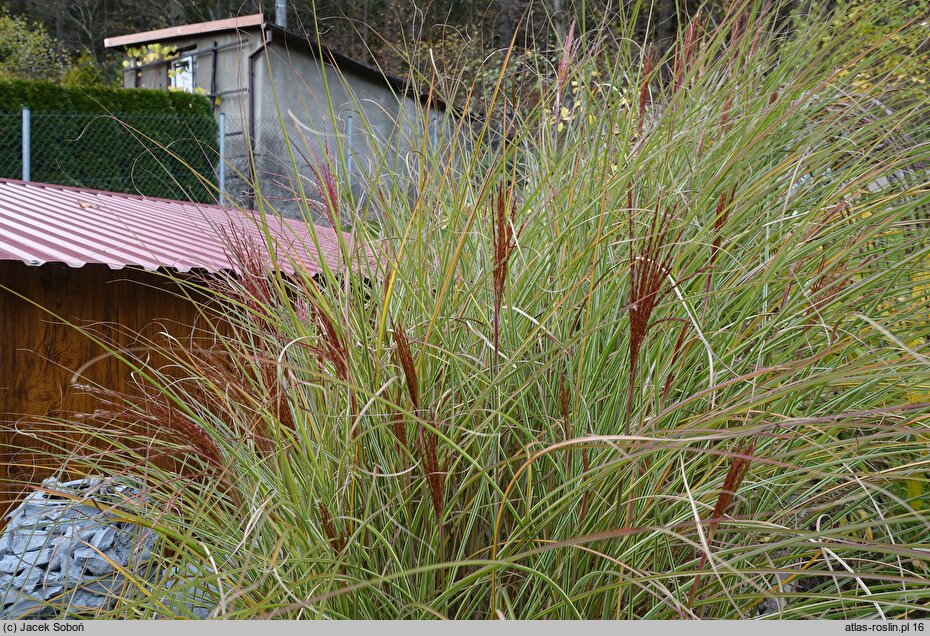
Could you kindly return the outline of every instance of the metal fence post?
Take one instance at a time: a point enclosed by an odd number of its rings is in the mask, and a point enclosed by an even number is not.
[[[22,181],[31,181],[31,112],[28,106],[24,106],[22,110]]]
[[[346,154],[346,168],[348,184],[350,195],[352,191],[353,179],[352,173],[353,169],[353,117],[350,113],[346,118],[346,132],[348,151]]]
[[[219,118],[218,141],[219,156],[218,175],[218,204],[221,206],[225,205],[225,170],[226,166],[225,151],[225,113],[221,112]]]

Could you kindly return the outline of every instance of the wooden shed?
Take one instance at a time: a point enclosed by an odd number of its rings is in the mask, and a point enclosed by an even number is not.
[[[97,406],[89,396],[71,388],[76,371],[86,380],[118,391],[131,391],[129,370],[74,326],[93,329],[122,348],[137,346],[139,334],[146,339],[187,338],[196,333],[199,313],[195,303],[179,292],[178,277],[235,270],[226,249],[228,232],[254,239],[257,246],[267,245],[259,215],[215,206],[0,179],[0,480],[0,512],[20,496],[24,486],[44,477],[51,468],[43,465],[41,449],[47,444],[56,418],[92,411]],[[309,228],[301,222],[274,217],[265,220],[282,268],[300,266],[312,275],[319,272],[323,260],[335,267],[338,260],[338,241],[332,229],[316,227],[317,242],[311,241]]]

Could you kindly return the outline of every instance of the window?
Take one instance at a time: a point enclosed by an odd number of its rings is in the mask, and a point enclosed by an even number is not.
[[[186,56],[173,61],[171,67],[169,75],[170,85],[172,89],[188,92],[194,92],[194,58],[191,56]]]

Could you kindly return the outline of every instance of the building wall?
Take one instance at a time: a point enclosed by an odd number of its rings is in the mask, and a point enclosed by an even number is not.
[[[193,54],[196,63],[194,73],[196,87],[219,98],[215,113],[226,113],[227,189],[231,200],[242,205],[254,205],[245,179],[252,169],[249,155],[252,150],[264,204],[287,217],[300,218],[309,212],[314,222],[329,223],[322,211],[316,176],[309,163],[331,163],[341,188],[351,190],[359,208],[363,206],[376,178],[383,184],[397,176],[412,191],[424,161],[424,155],[442,135],[438,112],[427,114],[417,97],[398,93],[393,87],[371,74],[321,63],[305,46],[288,42],[275,31],[263,51],[263,36],[258,28],[247,31],[219,33],[170,41],[182,54]],[[136,71],[127,70],[125,85],[147,88],[165,88],[168,84],[168,64]],[[308,207],[302,203],[301,192],[315,202]],[[216,78],[213,84],[214,48],[216,57]],[[255,95],[249,97],[250,73]]]
[[[356,201],[362,205],[375,177],[385,178],[391,173],[406,177],[401,168],[405,167],[407,147],[402,141],[411,134],[404,113],[420,110],[417,102],[409,97],[397,94],[388,84],[357,73],[344,72],[282,42],[271,40],[261,72],[261,94],[256,96],[256,120],[265,125],[257,134],[257,169],[260,176],[266,175],[264,193],[272,205],[290,215],[298,206],[300,187],[294,169],[295,165],[306,195],[320,203],[316,185],[319,180],[308,163],[323,164],[333,171],[342,189],[350,188]],[[293,158],[287,154],[283,135],[277,121],[279,117],[295,152]],[[314,221],[327,221],[317,205],[312,210]]]
[[[0,404],[0,514],[21,495],[27,484],[35,484],[61,466],[50,458],[47,451],[60,445],[76,449],[80,436],[56,423],[54,419],[92,412],[103,406],[97,399],[72,387],[73,374],[87,365],[80,382],[95,383],[125,394],[134,392],[129,369],[90,338],[64,323],[83,326],[119,347],[141,353],[153,350],[148,341],[164,346],[167,334],[187,342],[199,336],[194,327],[203,324],[194,305],[177,293],[177,286],[160,274],[128,269],[114,270],[99,264],[74,269],[58,263],[31,268],[20,262],[0,261]],[[157,354],[150,361],[159,365]]]

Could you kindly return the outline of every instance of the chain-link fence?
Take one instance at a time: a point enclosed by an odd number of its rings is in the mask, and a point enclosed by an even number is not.
[[[368,160],[359,149],[358,132],[354,141],[330,125],[323,130],[303,131],[274,118],[254,118],[252,122],[238,117],[225,117],[220,126],[224,159],[224,191],[227,202],[247,208],[256,206],[257,189],[267,209],[292,218],[303,218],[307,211],[315,222],[328,223],[322,204],[320,177],[329,178],[343,196],[351,189],[357,197],[363,190],[361,183],[362,168]]]
[[[286,216],[301,217],[308,204],[300,194],[302,189],[314,211],[313,199],[319,199],[316,175],[310,165],[339,162],[341,139],[332,133],[303,136],[289,129],[290,148],[286,142],[279,119],[254,119],[250,133],[248,119],[221,115],[215,120],[211,117],[178,115],[66,113],[32,112],[26,109],[18,113],[0,112],[0,177],[183,200],[254,207],[257,188],[268,205]],[[340,176],[340,188],[351,186],[344,168],[329,166]],[[356,173],[362,160],[350,155],[349,164]],[[311,216],[323,221],[321,209]],[[295,158],[296,172],[289,158]]]
[[[352,198],[356,207],[363,206],[373,188],[412,187],[420,170],[432,163],[428,156],[440,147],[435,125],[431,125],[425,143],[410,136],[410,131],[399,127],[373,129],[365,125],[357,112],[340,115],[335,122],[314,126],[296,120],[283,126],[281,120],[254,118],[249,131],[249,119],[220,114],[217,118],[168,114],[109,114],[32,112],[25,108],[21,113],[0,112],[0,177],[199,202],[228,204],[248,208],[256,205],[256,188],[269,207],[286,216],[301,218],[308,212],[315,221],[328,222],[323,192],[335,186],[341,199]]]
[[[217,123],[212,117],[159,114],[107,114],[30,112],[25,110],[21,113],[0,113],[0,177],[76,186],[86,188],[202,202],[216,202],[219,161]]]
[[[287,217],[302,218],[307,214],[318,223],[330,223],[324,199],[329,197],[328,190],[335,188],[342,203],[350,201],[354,210],[373,215],[380,213],[367,205],[376,188],[383,194],[394,187],[414,197],[421,170],[440,169],[447,161],[449,132],[441,130],[438,121],[431,121],[427,127],[412,117],[405,127],[402,122],[377,127],[370,125],[357,113],[341,113],[333,120],[290,117],[286,122],[273,118],[255,118],[251,123],[239,118],[227,117],[224,122],[225,192],[228,200],[244,207],[255,207],[255,194],[252,184],[257,182],[262,201],[273,210]]]

